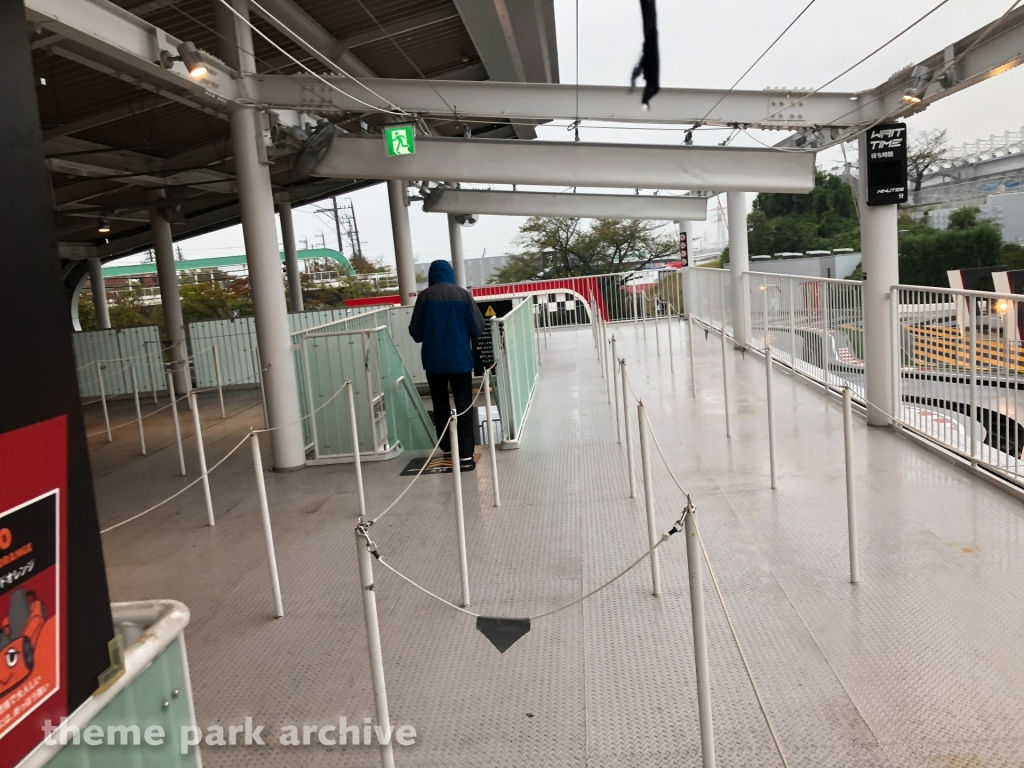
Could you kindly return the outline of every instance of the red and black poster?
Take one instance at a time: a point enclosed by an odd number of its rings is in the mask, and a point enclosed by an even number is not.
[[[4,482],[0,487],[0,767],[7,768],[15,764],[39,742],[45,719],[57,724],[68,712],[66,686],[66,579],[60,564],[66,560],[64,531],[66,527],[66,418],[60,417],[0,435],[0,464],[4,469]]]

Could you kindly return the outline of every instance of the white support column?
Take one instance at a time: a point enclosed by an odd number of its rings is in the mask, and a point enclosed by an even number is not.
[[[729,266],[731,278],[733,326],[733,335],[737,347],[746,347],[749,342],[748,338],[750,313],[744,273],[749,272],[749,258],[746,203],[747,192],[726,192],[727,202],[729,241]]]
[[[401,180],[388,180],[387,185],[395,251],[397,276],[402,306],[410,306],[415,304],[417,294],[416,279],[407,201],[406,182]]]
[[[468,289],[465,270],[463,244],[462,239],[461,226],[458,222],[455,214],[447,214],[451,256],[457,286]]]
[[[280,219],[283,249],[287,276],[289,307],[291,312],[300,312],[304,311],[301,281],[295,238],[291,202],[282,201],[277,204]]]
[[[87,261],[95,312],[96,323],[99,330],[109,330],[111,326],[104,280],[102,274],[101,260],[97,257],[89,257]]]
[[[861,172],[859,192],[862,263],[862,281],[864,326],[865,379],[868,425],[873,426],[888,426],[890,414],[895,414],[892,394],[892,384],[894,372],[889,297],[890,287],[899,283],[897,205],[867,206],[867,174],[868,152],[866,134],[861,134],[858,145]]]
[[[170,345],[171,371],[174,376],[174,387],[177,392],[184,393],[189,391],[186,381],[187,370],[185,332],[173,246],[171,227],[159,208],[155,206],[150,213],[151,231],[159,281],[161,302],[165,328]]]
[[[261,117],[258,109],[232,104],[229,118],[245,245],[268,417],[274,469],[279,470],[296,469],[305,466],[305,454],[284,287],[277,241],[277,231],[269,170],[257,143],[262,137]],[[227,38],[221,48],[238,64],[238,72],[245,74],[255,72],[251,29],[231,14],[217,13],[218,31]],[[249,12],[245,0],[232,0],[233,7],[244,16]]]

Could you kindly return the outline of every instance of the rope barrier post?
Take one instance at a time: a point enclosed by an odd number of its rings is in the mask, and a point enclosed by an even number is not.
[[[615,367],[614,358],[610,351],[610,346],[612,342],[605,338],[606,352],[605,356],[608,361],[610,369],[605,377],[606,379],[606,389],[607,401],[610,405],[613,400],[613,393],[615,373]]]
[[[500,507],[500,498],[498,476],[496,462],[496,449],[491,406],[490,385],[490,378],[491,368],[485,370],[483,385],[485,400],[486,419],[487,429],[487,437],[489,449],[492,479],[493,493],[493,507]]]
[[[183,340],[178,342],[180,358],[179,364],[184,384],[184,394],[187,396],[186,401],[190,410],[194,407],[190,396],[192,391],[191,380],[191,365],[189,359],[187,346],[186,342]]]
[[[622,393],[623,407],[623,426],[625,434],[628,473],[629,479],[629,498],[636,498],[635,485],[634,459],[632,451],[632,441],[628,418],[629,414],[628,387],[628,379],[625,359],[620,362],[621,370]]]
[[[455,501],[457,530],[457,542],[459,553],[460,576],[462,592],[462,606],[467,607],[471,604],[468,579],[468,564],[466,550],[466,543],[461,475],[461,459],[459,453],[459,445],[456,410],[452,409],[449,425],[449,434],[454,482]]]
[[[112,436],[105,392],[105,387],[102,374],[102,368],[100,360],[95,362],[96,367],[105,424],[108,442],[112,442]]]
[[[768,431],[771,489],[777,489],[774,418],[773,401],[773,354],[770,346],[765,346],[767,405]]]
[[[688,313],[688,344],[691,380],[691,388],[693,397],[696,398],[696,389],[695,366],[693,340],[693,317],[692,313]]]
[[[220,359],[218,345],[212,344],[216,381],[218,391],[221,416],[223,421],[226,417],[224,401],[222,380]]]
[[[688,500],[688,508],[684,516],[691,610],[694,644],[694,652],[698,700],[698,710],[703,768],[715,768],[716,763],[712,719],[709,666],[708,662],[703,593],[702,568],[700,556],[700,545],[694,518],[695,510]]]
[[[178,415],[176,394],[173,383],[173,373],[169,371],[165,373],[167,381],[176,441],[179,461],[180,471],[181,477],[186,475],[180,426]]]
[[[539,312],[535,315],[534,326],[534,333],[537,352],[537,358],[538,366],[542,366],[541,347],[541,337],[540,314]]]
[[[726,348],[727,345],[726,340],[727,339],[724,321],[723,321],[721,331],[721,343],[723,382],[723,393],[726,433],[727,439],[731,437],[729,414],[728,389],[727,359]]]
[[[646,326],[647,312],[647,299],[646,293],[641,296],[641,321],[644,341],[646,342],[647,338]]]
[[[612,369],[613,371],[613,398],[615,405],[616,443],[620,445],[622,441],[618,391],[619,381],[619,367],[617,353],[617,342],[614,333],[611,340],[612,355],[613,363]]]
[[[277,564],[263,470],[261,454],[258,437],[255,432],[251,432],[250,437],[260,510],[265,539],[276,618],[282,618],[284,614]]]
[[[852,434],[853,429],[852,418],[852,391],[847,385],[843,391],[843,412],[846,488],[848,519],[849,552],[850,566],[850,583],[859,583],[859,565],[857,527],[854,482]]]
[[[371,543],[365,525],[359,525],[356,529],[356,538],[360,578],[360,582],[369,653],[371,679],[375,703],[375,712],[378,726],[384,728],[390,736],[390,720],[385,683],[380,635],[376,604],[372,557],[369,547]],[[379,744],[382,768],[394,768],[394,762],[392,742],[390,738]]]
[[[673,347],[671,313],[667,318],[668,346],[668,354],[670,361],[670,372],[674,372],[674,360]]]
[[[212,527],[215,523],[204,448],[201,430],[200,418],[195,393],[189,393],[188,397],[192,411],[197,442],[198,456],[208,520],[208,525]]]
[[[253,347],[253,353],[255,368],[255,374],[260,387],[261,395],[261,402],[264,420],[264,428],[268,429],[270,428],[266,402],[266,397],[263,376],[263,372],[261,364],[261,358],[258,347]]]
[[[135,366],[131,364],[130,370],[137,420],[140,444],[140,449],[141,455],[146,455],[146,449],[143,422],[136,371]]]
[[[654,331],[656,342],[656,353],[659,358],[661,356],[660,339],[660,310],[658,298],[655,298],[654,303]]]
[[[654,497],[650,452],[644,404],[640,402],[637,406],[642,466],[649,545],[652,549],[650,553],[650,559],[652,583],[652,594],[658,597],[661,593],[660,567],[657,550],[653,549],[658,541],[659,535],[656,527]]]
[[[152,346],[151,345],[147,347],[146,359],[149,372],[152,392],[153,403],[158,405],[158,390],[157,392],[158,381],[156,373],[157,372],[157,368],[154,363]],[[159,351],[159,344],[156,349]]]
[[[348,391],[348,405],[351,428],[351,436],[353,447],[353,455],[360,509],[360,520],[364,520],[366,516],[366,509],[363,479],[361,467],[361,455],[356,414],[353,382],[350,379],[347,383]],[[315,418],[315,414],[311,414],[311,421]]]

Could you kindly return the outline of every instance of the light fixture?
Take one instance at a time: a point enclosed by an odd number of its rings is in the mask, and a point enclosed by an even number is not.
[[[209,71],[207,65],[203,62],[202,57],[193,42],[183,42],[177,46],[178,56],[174,56],[170,51],[161,50],[159,54],[159,63],[166,69],[171,70],[175,62],[180,61],[184,64],[191,77],[198,79],[205,77]]]
[[[101,234],[107,234],[111,232],[111,226],[108,219],[103,218],[99,220],[97,231]]]
[[[921,65],[917,65],[913,70],[907,86],[904,91],[902,98],[903,102],[909,104],[921,103],[921,94],[928,84],[926,77],[930,70],[927,66]]]
[[[479,218],[478,214],[457,214],[455,218],[457,223],[463,227],[471,227],[476,224]]]
[[[1005,313],[1009,308],[1009,302],[1004,299],[1000,299],[995,302],[994,307],[997,312],[1001,314]]]

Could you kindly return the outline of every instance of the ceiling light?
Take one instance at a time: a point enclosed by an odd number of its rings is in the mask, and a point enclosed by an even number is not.
[[[925,89],[929,83],[926,78],[930,70],[927,66],[921,65],[917,65],[913,70],[909,81],[902,96],[902,102],[909,104],[916,104],[922,101],[921,94]]]
[[[108,219],[100,219],[97,230],[101,234],[107,234],[111,232],[111,227]]]
[[[209,71],[194,43],[184,42],[177,46],[178,56],[173,56],[170,51],[161,50],[159,54],[159,63],[166,69],[171,70],[175,62],[180,61],[184,64],[191,77],[198,79],[205,77]]]

